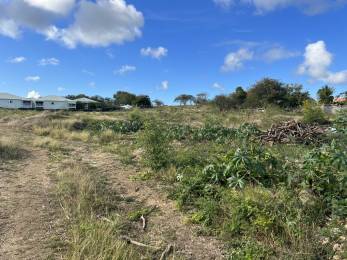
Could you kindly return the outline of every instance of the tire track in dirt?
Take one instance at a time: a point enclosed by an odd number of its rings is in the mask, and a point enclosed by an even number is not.
[[[107,176],[120,194],[122,196],[131,198],[144,207],[158,207],[158,214],[151,214],[148,220],[148,227],[145,232],[140,232],[135,234],[134,240],[142,239],[144,243],[157,246],[162,246],[170,243],[174,245],[177,253],[185,257],[185,259],[197,259],[202,260],[223,259],[227,258],[223,254],[222,242],[212,237],[202,236],[197,235],[198,228],[194,225],[186,224],[182,213],[178,210],[173,201],[168,199],[166,193],[162,191],[160,185],[152,182],[135,181],[130,177],[135,177],[138,173],[133,167],[125,166],[121,164],[115,155],[103,152],[95,148],[90,149],[84,145],[72,145],[77,148],[73,152],[73,158],[78,158],[83,163],[89,164],[97,168],[101,174]]]
[[[51,183],[46,170],[48,159],[47,152],[37,149],[33,149],[26,147],[28,153],[28,157],[10,164],[4,162],[0,170],[0,259],[4,260],[31,259],[47,259],[51,254],[48,244],[50,237],[52,220],[53,216],[52,212],[53,208],[49,199],[48,194],[51,187]],[[0,130],[3,136],[10,138],[16,138],[20,142],[24,137],[23,133],[19,133],[14,129],[0,125]]]

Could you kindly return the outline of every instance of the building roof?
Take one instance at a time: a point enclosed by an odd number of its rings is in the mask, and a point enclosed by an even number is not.
[[[0,99],[4,99],[19,100],[23,100],[23,98],[18,96],[7,93],[0,93]]]
[[[96,101],[88,98],[82,97],[84,98],[79,98],[74,100],[74,101],[84,103],[88,103],[86,104],[91,103],[99,103]]]
[[[60,102],[69,102],[74,103],[75,101],[68,99],[64,97],[58,96],[52,96],[54,95],[50,96],[40,97],[40,98],[36,100],[39,101],[45,101]]]

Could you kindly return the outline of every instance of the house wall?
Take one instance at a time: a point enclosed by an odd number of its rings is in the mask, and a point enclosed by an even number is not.
[[[48,110],[54,110],[69,109],[69,103],[64,101],[44,101],[43,109]]]
[[[1,108],[16,109],[22,108],[23,105],[22,100],[16,100],[4,99],[0,99],[0,106]],[[10,102],[11,101],[13,102]]]

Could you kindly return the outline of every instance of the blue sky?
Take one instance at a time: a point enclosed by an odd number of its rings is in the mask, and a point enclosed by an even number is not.
[[[212,97],[217,94],[230,92],[240,85],[248,88],[255,82],[264,77],[272,77],[287,83],[301,83],[314,96],[319,87],[327,83],[336,89],[337,94],[347,90],[347,17],[347,1],[342,0],[166,0],[18,0],[0,0],[0,91],[25,96],[30,92],[42,95],[60,95],[84,93],[90,95],[96,94],[110,97],[119,89],[158,98],[169,104],[180,93],[196,94],[204,91]]]

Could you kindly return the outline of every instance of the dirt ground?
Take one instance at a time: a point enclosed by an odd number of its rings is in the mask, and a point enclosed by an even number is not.
[[[52,236],[56,235],[55,224],[61,215],[50,195],[54,186],[54,182],[51,177],[57,167],[50,162],[48,152],[44,149],[27,146],[28,156],[18,162],[7,162],[0,167],[0,259],[50,259],[55,258],[49,246]],[[89,164],[97,168],[99,172],[107,176],[119,194],[132,199],[136,204],[145,207],[157,207],[157,212],[148,216],[148,228],[141,232],[130,232],[131,238],[155,246],[162,246],[168,244],[173,244],[177,254],[185,259],[224,259],[221,242],[211,237],[198,235],[198,228],[190,224],[186,224],[184,216],[178,210],[173,201],[169,200],[161,185],[154,182],[134,181],[134,177],[139,173],[139,169],[121,164],[115,155],[104,152],[98,149],[94,149],[83,143],[63,143],[70,150],[69,154],[61,163],[65,160],[73,160]],[[13,137],[19,140],[29,140],[35,137],[30,132],[22,130],[13,123],[0,123],[0,131],[3,136]],[[124,211],[129,205],[123,205]]]

